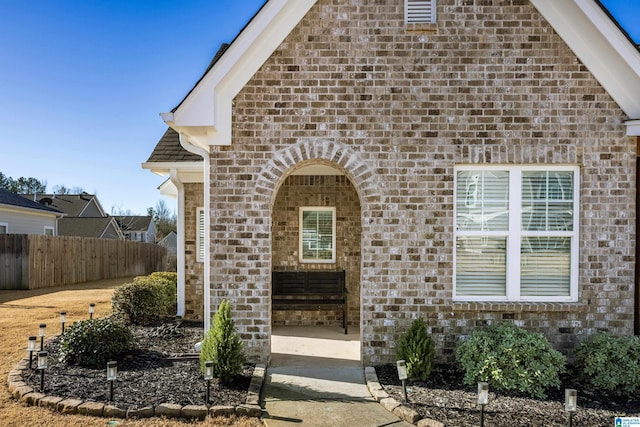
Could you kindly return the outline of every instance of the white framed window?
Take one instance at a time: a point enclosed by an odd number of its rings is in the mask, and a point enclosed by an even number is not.
[[[416,24],[431,24],[436,23],[436,0],[405,0],[405,25]]]
[[[455,244],[454,299],[469,301],[577,301],[579,206],[579,168],[575,166],[469,166],[455,167]]]
[[[336,263],[336,211],[335,207],[301,207],[299,211],[299,261],[302,263]]]
[[[0,234],[8,234],[9,230],[8,223],[0,223]]]
[[[54,227],[46,226],[44,228],[44,235],[49,236],[54,236]]]
[[[197,262],[205,262],[205,211],[203,207],[198,207],[196,210],[196,250]]]

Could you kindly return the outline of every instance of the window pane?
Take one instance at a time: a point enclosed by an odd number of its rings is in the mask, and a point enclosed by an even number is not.
[[[6,225],[2,224],[0,224],[0,234],[7,234],[7,229],[8,227]]]
[[[527,171],[522,173],[522,230],[527,231],[573,231],[573,173],[569,171]]]
[[[570,296],[570,257],[571,239],[560,237],[523,237],[521,248],[521,296]]]
[[[303,212],[302,229],[303,259],[308,260],[333,260],[333,212],[324,210],[323,211],[307,210]]]
[[[472,237],[458,237],[456,247],[456,296],[506,296],[506,238]]]
[[[458,171],[457,175],[456,202],[456,215],[457,229],[461,231],[479,231],[498,230],[503,231],[508,229],[508,210],[509,174],[505,171]]]

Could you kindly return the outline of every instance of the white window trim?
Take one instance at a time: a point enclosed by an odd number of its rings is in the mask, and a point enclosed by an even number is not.
[[[468,301],[480,302],[485,301],[528,302],[576,302],[578,298],[579,260],[579,228],[580,206],[580,167],[573,165],[456,165],[454,173],[454,189],[457,189],[457,172],[468,170],[497,170],[509,172],[509,229],[505,232],[470,232],[460,233],[454,229],[453,280],[453,300],[457,302]],[[570,268],[570,291],[568,297],[549,296],[531,297],[533,296],[521,297],[520,292],[520,264],[521,260],[520,243],[523,232],[521,230],[521,184],[522,174],[526,171],[571,171],[574,175],[573,185],[574,205],[573,230],[562,233],[571,239]],[[457,256],[455,243],[459,235],[474,235],[472,234],[505,236],[507,240],[507,246],[506,255],[507,259],[506,296],[456,296],[456,268]],[[454,193],[454,222],[457,218],[457,193]],[[540,235],[546,235],[543,231]],[[559,235],[555,231],[553,235]]]
[[[336,207],[299,207],[299,262],[302,263],[330,264],[336,262]],[[328,211],[332,212],[332,255],[331,259],[322,260],[316,259],[307,259],[303,258],[303,213],[308,211]]]
[[[4,226],[5,228],[5,233],[2,234],[9,234],[9,224],[5,222],[0,222],[0,226]]]
[[[437,19],[436,15],[437,7],[436,0],[404,0],[404,12],[405,26],[424,24],[435,24]],[[428,19],[415,17],[415,9],[428,8],[430,12]]]
[[[205,235],[205,231],[203,228],[205,225],[204,211],[204,207],[198,207],[196,210],[196,262],[204,263],[205,259],[205,255],[206,249],[204,245],[205,242],[203,240]]]
[[[47,230],[51,230],[51,236],[55,236],[55,228],[51,226],[44,226],[44,235],[47,235]]]

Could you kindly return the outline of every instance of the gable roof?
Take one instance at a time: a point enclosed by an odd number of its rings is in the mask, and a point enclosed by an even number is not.
[[[35,195],[35,200],[42,205],[51,207],[65,213],[66,214],[71,217],[80,217],[91,203],[95,203],[98,210],[103,216],[106,215],[96,196],[86,193],[74,195],[66,194],[59,195],[55,194],[49,194],[39,193],[37,194],[21,194],[22,197],[33,201]]]
[[[0,188],[0,205],[4,205],[21,208],[39,211],[56,214],[59,216],[65,215],[61,211],[24,198],[20,195],[16,194]]]
[[[113,217],[65,217],[58,220],[58,234],[66,236],[86,237],[95,238],[106,238],[125,239]]]
[[[155,147],[147,161],[147,163],[165,162],[190,162],[197,161],[202,162],[203,160],[201,156],[190,152],[183,148],[179,140],[179,135],[173,128],[168,128]]]
[[[180,104],[170,112],[161,114],[164,121],[171,127],[182,133],[188,143],[208,151],[210,145],[227,145],[231,143],[232,101],[235,96],[308,12],[317,0],[269,0],[252,19],[220,57],[215,58],[208,70]],[[535,7],[612,97],[630,120],[627,124],[627,134],[640,136],[640,51],[597,0],[530,0]]]
[[[114,218],[123,232],[129,232],[140,231],[145,232],[149,230],[152,220],[152,216],[114,216]]]

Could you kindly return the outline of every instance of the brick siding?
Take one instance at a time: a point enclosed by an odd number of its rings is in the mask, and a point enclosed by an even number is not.
[[[253,360],[267,360],[271,327],[270,296],[270,271],[284,260],[274,240],[281,205],[287,204],[287,177],[299,166],[314,162],[329,163],[346,174],[360,200],[361,244],[359,285],[363,364],[389,362],[395,359],[395,341],[415,317],[424,316],[438,345],[438,357],[450,359],[458,338],[485,324],[507,320],[545,334],[558,349],[569,353],[575,342],[601,328],[620,334],[632,333],[635,233],[635,141],[625,136],[622,111],[528,1],[478,0],[438,0],[438,28],[431,34],[408,32],[403,26],[403,0],[320,0],[237,96],[234,103],[233,145],[211,147],[211,306],[214,311],[222,298],[231,298],[236,322]],[[460,303],[452,301],[454,170],[456,164],[580,164],[581,193],[579,299],[578,303]]]

